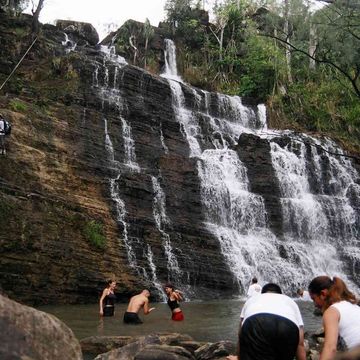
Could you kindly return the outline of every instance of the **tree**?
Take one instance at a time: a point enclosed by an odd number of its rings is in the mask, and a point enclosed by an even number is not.
[[[147,63],[147,52],[148,44],[149,40],[153,37],[154,33],[154,30],[150,23],[149,19],[147,18],[146,17],[143,28],[143,34],[145,39],[144,54],[144,66],[146,69]]]
[[[36,34],[39,32],[39,19],[40,13],[43,7],[45,0],[39,0],[39,1],[35,11],[34,9],[35,7],[33,2],[33,7],[32,11],[33,15],[32,27],[32,31],[35,35]]]
[[[25,9],[29,2],[29,0],[0,0],[0,8],[7,12],[13,13],[16,14],[14,15],[19,14]]]
[[[355,95],[360,99],[360,30],[359,26],[360,20],[360,8],[355,1],[334,0],[331,4],[324,7],[313,15],[312,19],[312,23],[316,28],[316,49],[311,52],[305,42],[300,42],[290,41],[286,37],[267,33],[266,35],[276,39],[285,46],[290,47],[293,52],[297,52],[306,56],[320,65],[325,66],[333,70],[335,76],[338,76],[338,80],[346,86],[346,82],[350,86]]]
[[[166,12],[168,21],[171,24],[173,32],[175,32],[177,27],[187,19],[188,19],[191,12],[191,8],[193,1],[191,0],[167,0],[164,8]]]

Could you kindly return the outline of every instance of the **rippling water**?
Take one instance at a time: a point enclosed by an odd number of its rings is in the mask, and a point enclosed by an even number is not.
[[[129,336],[140,335],[144,335],[157,332],[177,332],[190,335],[197,341],[205,341],[214,342],[222,340],[228,340],[236,342],[240,314],[242,306],[244,302],[240,300],[217,300],[215,301],[194,301],[181,304],[185,317],[185,321],[181,322],[175,322],[170,319],[171,315],[168,305],[163,303],[151,304],[157,308],[145,317],[141,312],[139,316],[143,319],[144,324],[136,326],[128,325],[123,324],[122,320],[123,314],[126,309],[126,304],[116,304],[116,308],[115,316],[111,318],[100,318],[98,314],[98,305],[80,305],[46,306],[41,307],[38,309],[54,315],[66,323],[74,332],[76,336],[80,339],[90,336],[99,335],[125,335]],[[321,325],[321,317],[313,316],[314,305],[310,302],[306,302],[298,301],[305,325],[305,331],[313,331],[318,329]]]

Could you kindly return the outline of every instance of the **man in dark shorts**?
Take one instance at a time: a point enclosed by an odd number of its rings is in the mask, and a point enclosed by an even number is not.
[[[138,314],[141,308],[143,308],[144,315],[148,315],[149,313],[155,309],[156,308],[149,308],[149,301],[150,293],[149,291],[145,289],[139,294],[132,297],[131,298],[123,319],[124,323],[129,324],[141,324],[143,323],[139,317]]]
[[[245,303],[241,313],[238,348],[238,356],[229,356],[228,360],[234,360],[239,357],[242,360],[293,360],[296,355],[296,360],[306,360],[306,355],[304,345],[304,338],[303,321],[297,304],[290,298],[282,293],[278,285],[271,283],[263,286],[261,295],[251,298]]]

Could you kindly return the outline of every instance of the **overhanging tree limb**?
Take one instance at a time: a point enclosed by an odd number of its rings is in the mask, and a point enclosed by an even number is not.
[[[323,58],[321,59],[317,57],[310,55],[308,52],[298,48],[292,44],[285,40],[274,35],[266,34],[262,34],[259,36],[269,37],[277,40],[294,50],[294,51],[299,52],[314,60],[315,62],[329,65],[334,68],[338,71],[350,82],[355,93],[358,98],[360,99],[360,89],[356,83],[360,74],[356,73],[355,72],[355,76],[353,77],[344,70],[341,67],[330,60]]]

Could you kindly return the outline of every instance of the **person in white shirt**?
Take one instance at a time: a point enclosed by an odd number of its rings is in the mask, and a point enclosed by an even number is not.
[[[258,283],[258,281],[256,277],[255,276],[252,280],[251,284],[247,292],[247,297],[250,298],[253,296],[260,295],[261,293],[262,288]]]
[[[298,305],[290,297],[283,295],[279,286],[270,282],[264,286],[260,295],[249,298],[244,305],[240,315],[241,319],[238,340],[238,356],[231,355],[226,358],[229,360],[237,360],[293,360],[296,355],[296,360],[306,360],[306,355],[304,345],[304,337],[303,322]]]
[[[300,289],[297,290],[297,293],[300,299],[304,301],[312,301],[312,300],[308,291],[305,290],[300,288]]]
[[[323,314],[323,323],[325,336],[323,349],[320,356],[320,360],[331,360],[335,358],[337,350],[337,345],[339,334],[343,339],[348,349],[351,350],[360,345],[360,308],[354,294],[349,290],[344,282],[340,278],[336,277],[331,278],[327,276],[318,276],[311,281],[308,288],[310,295],[316,306],[322,310]]]
[[[5,141],[5,129],[6,123],[5,125],[5,120],[2,115],[1,113],[0,115],[0,150],[1,154],[5,155],[6,154]]]

